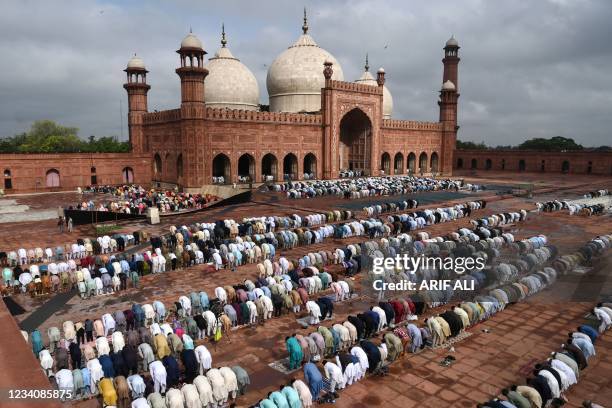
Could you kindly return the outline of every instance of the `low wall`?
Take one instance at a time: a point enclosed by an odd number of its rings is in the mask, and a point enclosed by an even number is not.
[[[135,155],[131,153],[59,153],[55,154],[0,154],[0,188],[4,189],[5,194],[33,192],[56,191],[74,191],[78,188],[93,184],[122,184],[126,182],[126,169],[134,183],[148,185],[151,181],[151,158],[147,155]],[[52,180],[51,173],[57,173],[57,183],[48,183]]]
[[[481,170],[527,172],[564,173],[575,174],[612,175],[612,152],[589,150],[561,152],[530,151],[524,150],[459,150],[454,151],[453,168],[457,170]]]

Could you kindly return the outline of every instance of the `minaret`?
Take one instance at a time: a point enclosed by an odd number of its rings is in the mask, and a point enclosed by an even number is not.
[[[146,76],[147,72],[143,60],[135,55],[130,59],[124,72],[127,74],[127,81],[123,86],[126,90],[128,94],[128,117],[129,139],[131,151],[137,154],[147,151],[147,144],[144,137],[143,124],[143,116],[147,111],[147,94],[150,88],[146,81]]]
[[[443,83],[450,80],[454,84],[457,91],[459,90],[458,77],[458,65],[460,61],[459,55],[458,53],[460,48],[458,42],[453,35],[446,43],[444,49],[445,53],[445,57],[442,61],[444,65],[443,79]]]
[[[202,113],[204,105],[204,81],[208,71],[204,66],[204,56],[206,53],[203,48],[202,43],[191,31],[182,41],[180,49],[176,51],[180,56],[181,67],[175,70],[181,80],[181,101],[182,107],[202,105]]]
[[[459,94],[458,89],[458,64],[460,60],[458,54],[459,46],[457,40],[452,36],[446,43],[444,48],[445,56],[442,61],[444,65],[443,80],[439,101],[440,115],[439,120],[442,125],[441,155],[441,164],[440,169],[443,174],[448,175],[452,174],[453,156],[456,145],[457,132],[459,128],[457,124],[457,110]]]

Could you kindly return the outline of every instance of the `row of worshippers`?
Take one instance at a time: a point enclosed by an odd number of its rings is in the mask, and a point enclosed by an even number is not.
[[[385,213],[403,211],[407,209],[416,208],[418,207],[418,201],[414,199],[402,200],[404,201],[382,203],[374,205],[367,206],[363,208],[364,215],[368,217]]]
[[[73,390],[75,397],[84,397],[96,393],[98,389],[106,402],[112,401],[121,390],[132,390],[132,398],[139,398],[146,388],[148,394],[155,392],[163,394],[167,388],[178,386],[182,381],[190,383],[199,375],[208,374],[212,363],[211,355],[204,345],[195,346],[194,342],[176,320],[171,327],[168,323],[153,323],[149,329],[143,328],[128,331],[125,338],[121,331],[115,331],[104,315],[104,323],[97,321],[92,323],[98,336],[93,343],[80,344],[74,339],[81,334],[69,333],[65,323],[64,327],[66,336],[71,338],[58,340],[59,336],[58,330],[49,329],[50,343],[49,349],[42,348],[38,354],[44,371],[53,376],[59,388]],[[36,330],[32,335],[33,348],[40,347],[40,333]],[[227,393],[221,392],[224,396],[211,401],[220,403],[227,400]],[[112,383],[104,382],[104,378],[114,379],[115,390]],[[243,371],[242,379],[248,384],[248,375]],[[211,378],[212,390],[216,387]],[[230,393],[235,388],[227,387]],[[118,382],[127,385],[122,388]],[[56,373],[51,374],[55,365]],[[110,335],[111,343],[105,335]]]
[[[212,233],[210,229],[202,225],[195,231],[186,227],[174,228],[174,235],[170,234],[169,239],[161,239],[153,246],[174,246],[178,249],[188,240],[196,240],[197,250],[192,246],[182,256],[188,263],[200,263],[213,261],[216,269],[221,268],[223,264],[227,267],[241,264],[243,259],[251,260],[258,257],[256,253],[245,247],[254,246],[252,241],[242,241],[242,237],[236,238],[237,243],[218,244],[219,252],[216,257],[215,251],[207,247],[215,244],[210,238],[220,226],[216,225]],[[331,236],[331,226],[326,226],[314,231],[299,231],[300,235],[284,231],[277,234],[273,237],[264,235],[262,238],[267,240],[272,247],[277,245],[286,246],[286,242],[291,242],[290,247],[295,245],[297,235],[297,242],[314,243],[320,242],[327,236]],[[427,224],[450,219],[463,214],[455,208],[439,210],[425,210],[422,217],[417,217],[415,222],[410,216],[394,216],[395,224],[403,222],[400,227],[410,230]],[[383,234],[392,232],[392,227],[385,228],[378,222],[371,220],[366,220],[359,223],[353,222],[334,226],[334,236],[340,238],[362,234],[365,230],[358,225],[363,225],[366,229],[377,234]],[[473,202],[460,207],[466,207],[466,213],[471,207],[480,208],[483,203]],[[208,249],[207,253],[200,250],[198,243]],[[300,241],[300,236],[304,237],[304,241]],[[188,262],[187,255],[191,258]],[[254,250],[258,250],[255,245]]]
[[[100,211],[108,211],[137,214],[144,214],[148,208],[157,207],[162,213],[171,212],[176,212],[186,210],[200,209],[213,202],[219,200],[219,197],[209,194],[199,194],[183,193],[172,190],[166,190],[146,189],[139,185],[124,185],[122,186],[92,186],[83,192],[89,192],[105,194],[109,194],[119,199],[119,201],[113,200],[106,202],[101,202],[97,206],[93,200],[84,201],[74,206],[77,210]],[[69,209],[73,209],[72,205]]]
[[[399,300],[384,302],[362,314],[351,316],[342,324],[336,324],[330,329],[320,326],[317,331],[307,336],[296,335],[286,338],[286,345],[288,349],[290,369],[296,368],[304,362],[304,374],[308,389],[301,389],[299,395],[303,406],[311,406],[313,399],[328,403],[338,397],[336,391],[363,377],[366,371],[371,373],[396,359],[408,350],[415,353],[426,346],[440,346],[469,327],[489,318],[504,308],[508,301],[503,302],[491,296],[477,296],[474,301],[464,302],[424,321],[426,325],[420,328],[410,322],[404,327],[402,323],[414,312],[422,313],[423,305],[419,311],[409,309],[408,313],[396,313]],[[542,285],[532,287],[523,285],[524,297],[512,300],[517,302],[541,290],[546,286],[544,281]],[[367,340],[369,336],[378,334],[385,326],[389,326],[387,333],[383,334],[379,346]],[[314,362],[339,352],[335,362],[324,360],[321,368]],[[275,408],[277,401],[273,400],[274,405],[267,401],[262,400],[259,407]],[[326,397],[318,398],[323,390],[327,391]],[[341,351],[355,344],[348,353]]]
[[[341,178],[345,178],[362,177],[365,175],[364,170],[354,169],[355,170],[347,169],[343,169],[339,171],[339,177]]]
[[[288,198],[310,198],[329,195],[338,196],[346,198],[359,198],[371,196],[406,194],[425,191],[456,190],[461,187],[462,181],[405,176],[397,177],[373,177],[354,179],[324,180],[293,182],[271,185],[270,189],[277,192],[285,192]]]
[[[568,201],[550,200],[549,201],[541,202],[537,202],[535,203],[537,211],[549,212],[553,212],[568,208]]]
[[[96,255],[112,253],[118,251],[124,251],[128,246],[137,244],[141,241],[139,234],[115,234],[111,236],[106,235],[95,238],[80,238],[71,243],[67,243],[63,246],[58,246],[54,248],[48,247],[44,249],[40,247],[27,249],[21,248],[14,250],[0,252],[0,265],[13,267],[19,265],[35,264],[59,262],[75,261]]]
[[[419,310],[403,307],[401,303],[406,301],[400,299],[389,302],[381,302],[364,313],[349,317],[347,321],[329,328],[322,326],[308,336],[294,334],[286,339],[286,344],[289,354],[290,369],[298,368],[304,362],[305,388],[300,380],[291,382],[298,392],[302,406],[309,407],[313,401],[324,402],[333,402],[338,396],[337,391],[363,378],[366,373],[384,372],[384,367],[397,359],[407,351],[415,353],[426,346],[435,346],[439,340],[445,341],[473,325],[489,317],[495,310],[488,311],[486,303],[464,302],[433,318],[433,323],[426,319],[427,325],[419,328],[414,323],[404,323],[414,312],[422,313],[424,306],[420,305]],[[259,407],[273,408],[280,406],[278,396],[270,395],[259,403]],[[441,338],[437,333],[435,325],[440,325]],[[385,327],[389,329],[380,336]]]
[[[602,204],[582,205],[584,204],[570,204],[568,207],[570,215],[578,214],[582,216],[586,216],[601,215],[605,213],[609,209],[606,205]]]
[[[544,270],[528,275],[518,282],[495,289],[487,296],[477,296],[474,301],[464,302],[426,321],[427,326],[419,328],[413,324],[408,324],[406,329],[400,326],[395,328],[392,334],[398,338],[394,339],[388,333],[384,335],[385,345],[378,348],[378,354],[375,347],[365,347],[372,352],[365,356],[370,359],[370,367],[376,367],[382,359],[377,358],[382,348],[386,349],[389,357],[389,350],[398,350],[405,351],[408,345],[413,353],[424,347],[443,344],[450,337],[456,336],[468,327],[484,320],[504,309],[508,303],[515,303],[535,294],[552,284],[557,274],[551,267]],[[332,329],[318,330],[309,336],[295,335],[285,340],[290,356],[290,368],[298,367],[301,362],[308,361],[305,371],[305,377],[308,383],[308,390],[302,390],[300,396],[303,404],[312,403],[313,395],[316,400],[323,387],[331,389],[329,382],[324,382],[324,377],[316,365],[309,361],[315,355],[319,354],[323,355],[330,347],[333,353],[334,344],[342,347],[342,337],[334,339],[333,329],[341,332],[345,330],[335,325]],[[372,331],[377,329],[375,313],[370,313],[370,319],[364,316],[364,321],[356,317],[351,317],[342,325],[348,329],[350,345],[355,342],[351,327],[358,328],[365,325],[367,331],[367,320],[374,320],[369,323]],[[611,303],[601,303],[592,312],[597,316],[610,316],[610,311],[601,309],[611,307]],[[406,316],[397,314],[393,318],[387,315],[387,308],[384,308],[386,319],[400,325]],[[610,321],[600,317],[596,325],[600,330],[610,327]],[[339,365],[340,370],[336,370],[338,374],[345,373],[344,379],[346,380],[346,365]],[[263,406],[270,408],[275,406],[264,400]],[[331,334],[331,338],[326,339],[323,334]],[[342,384],[342,378],[338,375],[338,384]],[[364,338],[358,332],[356,339]],[[332,393],[331,398],[338,397]],[[381,309],[385,303],[381,302]],[[422,310],[416,311],[419,315]],[[380,320],[383,316],[378,314]],[[309,357],[304,360],[304,355]]]
[[[578,326],[575,331],[569,332],[567,338],[558,351],[552,352],[546,360],[535,364],[532,375],[526,379],[525,385],[518,385],[514,384],[502,390],[503,397],[497,397],[477,406],[484,408],[526,408],[559,407],[564,405],[568,399],[563,395],[571,386],[579,382],[581,372],[587,368],[591,358],[596,355],[595,345],[598,339],[605,331],[610,329],[612,318],[612,303],[600,303],[592,310],[597,318]],[[590,408],[601,407],[588,401],[582,405]]]
[[[321,225],[330,222],[349,220],[354,218],[354,214],[348,210],[336,210],[323,213],[308,214],[303,216],[297,214],[293,214],[288,216],[274,216],[246,217],[239,222],[232,219],[218,220],[214,222],[196,223],[190,225],[174,226],[170,226],[170,235],[175,237],[178,244],[182,238],[182,242],[189,242],[195,235],[197,239],[210,240],[223,240],[239,236],[244,237],[254,235],[260,235],[278,230],[291,229]],[[178,232],[183,238],[175,236]]]
[[[610,195],[610,191],[607,189],[601,189],[599,190],[595,190],[584,194],[583,197],[586,198],[594,198],[603,197],[609,195]]]
[[[553,261],[552,266],[562,274],[570,273],[577,266],[583,263],[589,263],[593,258],[601,255],[612,247],[612,234],[608,234],[599,236],[591,240],[582,246],[576,251],[570,254],[564,254]]]
[[[470,221],[474,229],[484,226],[485,227],[489,226],[494,227],[510,224],[517,222],[523,221],[527,218],[528,214],[527,210],[521,208],[521,210],[512,212],[508,212],[495,214]]]
[[[257,280],[257,285],[248,279],[242,285],[219,287],[215,289],[216,299],[210,299],[205,292],[192,292],[189,296],[181,296],[175,304],[174,314],[183,322],[174,321],[181,333],[180,339],[185,339],[184,333],[191,342],[190,335],[197,339],[214,335],[216,327],[222,326],[227,334],[233,325],[252,324],[258,321],[265,321],[273,315],[279,316],[284,309],[298,313],[301,309],[301,305],[309,305],[311,301],[309,296],[321,290],[331,288],[337,302],[350,298],[353,289],[351,281],[332,281],[332,276],[313,267],[307,267],[302,270],[302,277],[294,280],[288,275],[278,276]],[[149,328],[152,336],[162,333],[169,335],[173,332],[169,323],[163,323],[169,316],[165,305],[159,301],[155,301],[151,304],[134,304],[131,309],[104,314],[101,318],[93,321],[88,318],[84,324],[79,322],[75,325],[71,320],[63,323],[64,336],[67,341],[82,344],[93,341],[94,336],[101,337],[111,336],[116,337],[119,345],[124,342],[122,332],[145,329]],[[60,330],[54,326],[48,329],[49,349],[53,352],[61,338]],[[35,332],[32,336],[34,354],[38,354],[43,344],[34,340],[40,339],[40,334]],[[322,300],[318,303],[325,303],[330,309],[334,308],[330,301]]]

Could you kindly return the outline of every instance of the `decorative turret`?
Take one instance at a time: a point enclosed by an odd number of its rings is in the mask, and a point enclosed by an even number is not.
[[[182,40],[180,49],[176,51],[180,56],[181,66],[175,70],[181,80],[181,98],[182,104],[189,103],[204,104],[204,81],[208,72],[204,67],[204,56],[206,52],[203,47],[202,42],[194,35],[190,28],[190,33]]]
[[[146,145],[143,134],[142,123],[142,115],[147,112],[147,94],[150,88],[146,81],[146,76],[148,72],[145,67],[143,60],[135,55],[130,59],[124,72],[127,74],[127,81],[123,86],[126,90],[128,94],[128,118],[129,140],[132,151],[136,153],[141,153],[146,151]]]

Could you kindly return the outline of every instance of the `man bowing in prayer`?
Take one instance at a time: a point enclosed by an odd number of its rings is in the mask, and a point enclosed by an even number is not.
[[[303,354],[301,346],[299,342],[295,336],[295,333],[290,337],[286,337],[286,344],[289,354],[290,361],[289,364],[289,369],[291,370],[295,369],[299,367],[301,363],[303,358]]]

